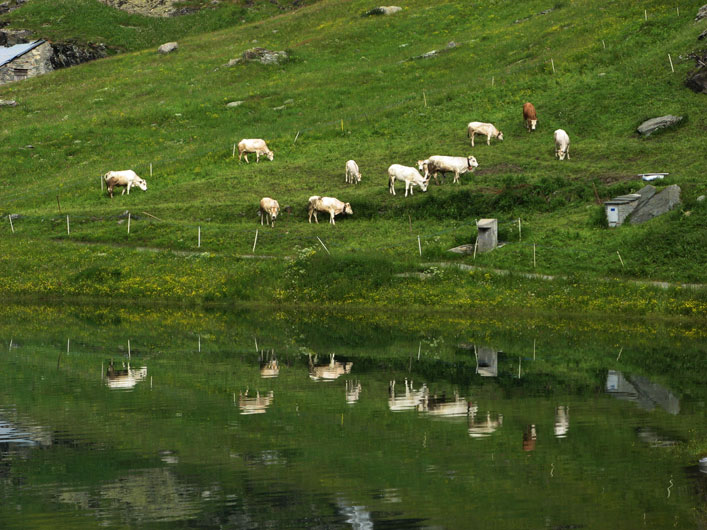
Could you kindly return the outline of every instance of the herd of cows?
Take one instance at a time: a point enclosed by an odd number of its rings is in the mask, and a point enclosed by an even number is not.
[[[422,191],[426,191],[431,177],[439,184],[437,176],[441,173],[443,177],[448,173],[454,173],[454,183],[458,183],[460,175],[473,171],[479,166],[475,156],[460,157],[435,155],[423,160],[418,160],[417,168],[394,163],[388,168],[389,192],[395,196],[395,181],[402,181],[405,185],[405,196],[412,195],[414,186],[418,186]],[[335,216],[343,213],[353,215],[352,206],[333,197],[311,196],[308,202],[308,220],[311,224],[312,216],[318,224],[317,212],[327,212],[330,217],[330,224],[335,225]],[[132,186],[147,191],[147,183],[132,170],[122,171],[110,171],[102,176],[112,199],[115,187],[124,187],[122,194],[129,193]],[[272,161],[275,157],[263,139],[243,139],[238,144],[239,161],[244,160],[249,163],[248,154],[255,154],[257,164],[261,155]],[[493,137],[503,142],[503,133],[492,124],[473,121],[466,126],[472,148],[476,134],[486,136],[488,146]],[[261,226],[265,223],[272,227],[280,212],[280,205],[276,199],[265,197],[260,200],[259,211]],[[569,136],[563,129],[554,130],[555,156],[560,160],[569,159]],[[535,131],[538,120],[536,110],[531,102],[523,105],[523,118],[528,132]],[[355,160],[348,160],[345,165],[345,183],[358,184],[361,180],[361,173]]]

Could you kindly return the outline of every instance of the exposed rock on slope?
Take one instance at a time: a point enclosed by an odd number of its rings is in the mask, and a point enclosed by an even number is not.
[[[107,5],[132,13],[156,17],[166,17],[174,15],[176,12],[175,5],[179,0],[98,0]]]

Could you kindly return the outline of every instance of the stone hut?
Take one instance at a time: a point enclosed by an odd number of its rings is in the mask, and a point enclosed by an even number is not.
[[[53,52],[51,45],[44,40],[38,40],[30,43],[17,44],[9,47],[0,47],[0,84],[5,84],[11,82],[25,79],[46,73],[54,69],[51,63],[51,59]]]

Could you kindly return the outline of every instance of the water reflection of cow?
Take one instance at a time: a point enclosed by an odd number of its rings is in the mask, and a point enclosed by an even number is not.
[[[115,369],[113,362],[111,361],[106,372],[106,385],[112,389],[131,389],[135,387],[137,383],[145,379],[147,374],[147,367],[142,367],[139,369],[135,370],[131,368],[129,363],[127,364],[127,368],[119,369]]]
[[[239,395],[238,403],[242,415],[262,414],[266,412],[267,408],[272,404],[274,397],[273,391],[269,391],[267,395],[261,396],[259,392],[256,393],[256,397],[248,397],[248,389],[246,392]]]
[[[489,411],[487,411],[485,416],[478,414],[478,405],[470,405],[469,409],[468,424],[468,435],[473,438],[484,438],[489,436],[492,434],[503,425],[503,414],[493,414]]]
[[[353,405],[359,400],[362,387],[360,381],[356,380],[346,380],[346,400],[347,404]]]
[[[390,381],[389,386],[389,400],[388,402],[390,411],[401,411],[415,409],[419,409],[429,396],[429,391],[424,383],[421,388],[416,391],[413,387],[413,383],[405,379],[405,389],[403,394],[395,395],[395,380]]]
[[[330,363],[323,365],[314,365],[317,360],[315,355],[314,361],[310,353],[309,358],[309,372],[311,380],[320,381],[333,381],[337,379],[342,375],[351,373],[352,362],[340,363],[342,362],[335,361],[335,355],[332,353],[330,357]]]
[[[274,350],[270,350],[269,354],[266,356],[264,355],[265,351],[261,350],[260,355],[260,370],[261,378],[274,378],[279,376],[279,370],[280,372],[279,364],[274,354]]]

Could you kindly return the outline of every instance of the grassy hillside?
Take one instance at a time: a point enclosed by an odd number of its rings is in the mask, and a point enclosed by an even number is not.
[[[695,201],[706,190],[704,152],[707,135],[706,99],[681,84],[692,64],[678,57],[694,49],[704,24],[692,21],[700,2],[668,3],[650,0],[639,9],[622,2],[499,2],[405,2],[403,11],[390,17],[361,17],[371,3],[324,1],[259,22],[183,38],[177,53],[160,57],[151,46],[173,36],[165,32],[147,48],[0,88],[0,99],[17,99],[18,107],[0,109],[0,214],[21,214],[11,235],[9,222],[1,223],[2,290],[13,294],[88,295],[215,299],[269,298],[284,301],[345,300],[360,303],[483,304],[493,297],[502,305],[592,310],[612,301],[638,312],[705,313],[705,291],[660,291],[596,280],[608,278],[705,283],[707,203]],[[665,183],[683,187],[683,206],[644,225],[608,230],[602,226],[601,200],[642,188],[637,172],[670,171]],[[475,155],[480,165],[475,173],[408,197],[388,194],[386,169],[392,162],[408,165],[433,154]],[[498,217],[503,247],[487,255],[459,258],[445,252],[450,246],[475,240],[475,218]],[[335,196],[352,204],[355,215],[332,226],[306,223],[306,199],[312,194]],[[99,176],[109,170],[132,168],[148,181],[149,190],[111,199],[101,193]],[[489,268],[567,276],[560,282],[449,271],[427,263],[452,260]],[[245,164],[232,157],[233,144],[243,138],[265,138],[275,153],[275,161]],[[252,45],[290,52],[291,59],[282,65],[226,64]],[[681,127],[642,140],[634,130],[643,119],[670,113],[688,117]],[[470,148],[465,127],[472,120],[494,122],[506,139]],[[270,195],[292,210],[267,231],[257,223],[258,199]],[[552,132],[559,127],[570,133],[572,160],[554,160]],[[520,115],[523,102],[532,101],[539,112],[538,132],[527,134]],[[344,162],[351,157],[359,163],[364,181],[356,187],[344,184]],[[243,259],[252,252],[256,227],[260,228],[255,255],[298,256],[297,261]],[[182,34],[197,32],[206,16],[179,19]],[[105,33],[108,44],[128,48],[123,38]],[[427,271],[427,282],[394,274]],[[446,51],[430,59],[411,59],[434,49]],[[81,16],[64,5],[64,21]],[[131,211],[131,233],[119,214]],[[162,23],[120,14],[148,25]],[[71,217],[71,235],[66,232],[66,213]],[[74,27],[65,21],[58,32]],[[166,252],[139,251],[139,246]],[[668,52],[676,65],[671,73]]]

